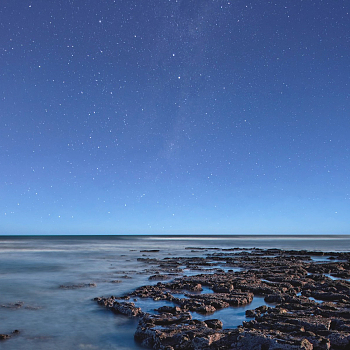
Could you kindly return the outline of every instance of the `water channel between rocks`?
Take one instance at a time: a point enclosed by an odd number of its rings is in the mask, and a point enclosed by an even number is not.
[[[190,312],[193,319],[197,319],[202,321],[212,319],[220,319],[223,324],[223,328],[230,329],[235,328],[242,324],[244,321],[248,321],[252,319],[245,315],[245,311],[248,310],[257,308],[263,305],[269,306],[273,306],[273,304],[267,303],[264,301],[264,297],[254,296],[253,301],[247,305],[235,307],[229,307],[218,310],[213,313],[209,314],[203,314],[195,312]],[[141,308],[143,312],[153,314],[157,312],[154,310],[162,306],[177,306],[177,304],[173,302],[167,301],[155,301],[150,298],[140,298],[132,302],[134,302],[136,306]],[[186,297],[185,294],[174,294],[178,298],[182,298]],[[210,290],[212,294],[214,292]],[[206,294],[209,292],[205,292]]]
[[[255,295],[251,303],[241,306],[234,307],[232,306],[218,310],[212,313],[205,314],[196,312],[190,312],[193,319],[196,319],[201,321],[213,319],[217,319],[221,320],[225,329],[233,329],[243,324],[243,322],[252,320],[254,318],[246,316],[246,310],[252,310],[261,306],[274,307],[275,303],[267,303],[262,296]],[[202,273],[213,274],[217,271],[230,272],[240,272],[245,270],[244,268],[228,266],[222,263],[216,262],[219,264],[206,267],[200,266],[196,268],[191,268],[184,266],[180,266],[183,270],[184,276],[194,276]],[[155,301],[151,298],[136,298],[131,302],[134,302],[135,306],[141,308],[144,313],[157,314],[156,308],[157,309],[163,306],[173,307],[177,306],[176,302],[164,300]],[[188,299],[197,295],[214,294],[213,290],[205,286],[202,286],[202,292],[193,292],[185,291],[182,293],[177,292],[173,294],[174,297],[180,299]],[[329,259],[331,256],[311,256],[311,260],[316,263],[333,262],[340,262],[343,260],[335,259]],[[335,277],[329,274],[324,275],[333,280],[342,280],[341,278]],[[312,297],[308,297],[309,300],[314,301],[321,304],[323,301]],[[273,284],[279,282],[270,281],[266,279],[261,279],[261,281]],[[264,258],[273,258],[276,256],[267,256]],[[301,297],[301,291],[296,295]],[[159,326],[157,327],[160,329],[163,327]],[[350,281],[350,279],[345,280]]]
[[[275,238],[271,239],[247,240],[209,238],[204,241],[174,239],[170,240],[143,238],[134,239],[85,237],[51,238],[33,238],[3,239],[0,248],[0,272],[2,280],[0,287],[0,315],[1,333],[9,334],[11,338],[0,342],[1,349],[7,350],[106,349],[131,350],[140,349],[140,343],[134,343],[134,334],[141,318],[133,318],[105,310],[92,301],[95,297],[116,295],[116,300],[124,296],[131,296],[129,302],[133,302],[144,311],[157,315],[157,309],[163,306],[175,307],[174,299],[156,301],[133,293],[141,286],[155,286],[162,280],[164,286],[173,280],[193,286],[200,283],[203,289],[200,293],[182,287],[170,292],[173,297],[187,300],[197,296],[219,294],[220,283],[224,284],[223,293],[239,298],[238,294],[254,294],[253,300],[243,306],[218,307],[214,313],[191,312],[192,319],[201,320],[218,319],[222,321],[223,331],[214,331],[222,335],[227,329],[233,332],[247,320],[243,328],[249,334],[255,333],[248,327],[255,327],[256,332],[266,332],[258,322],[251,323],[252,318],[246,317],[245,312],[266,305],[279,322],[283,324],[283,317],[276,312],[291,307],[288,317],[299,317],[289,301],[277,301],[279,305],[266,304],[263,297],[272,300],[281,293],[284,283],[293,282],[292,287],[287,287],[290,292],[283,294],[294,299],[296,305],[303,306],[303,316],[308,327],[318,323],[320,317],[327,321],[330,312],[346,326],[350,328],[349,320],[343,317],[349,308],[349,253],[343,253],[344,247],[349,247],[350,238],[318,240],[313,237],[308,241],[296,238],[280,241]],[[342,336],[341,329],[332,329],[328,331],[336,339]],[[261,318],[276,328],[267,311]],[[323,331],[312,341],[327,337]],[[289,334],[281,328],[280,332],[287,338]],[[315,253],[301,249],[320,249]],[[163,279],[148,279],[159,274]],[[196,252],[187,246],[199,246]],[[11,336],[14,329],[20,330],[18,334]],[[331,326],[341,327],[341,322]],[[290,250],[279,251],[279,247]],[[331,301],[333,310],[328,309]],[[181,312],[188,310],[188,304]],[[208,304],[213,299],[207,298]]]

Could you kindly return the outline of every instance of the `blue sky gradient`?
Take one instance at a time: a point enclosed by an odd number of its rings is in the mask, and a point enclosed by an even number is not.
[[[60,0],[49,3],[45,1],[3,0],[0,13],[0,165],[0,234],[124,234],[327,233],[350,234],[349,87],[350,68],[349,63],[350,2],[345,1],[228,1],[214,0],[126,1]]]

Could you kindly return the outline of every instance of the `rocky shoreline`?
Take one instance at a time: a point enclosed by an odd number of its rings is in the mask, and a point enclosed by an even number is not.
[[[350,349],[350,253],[300,251],[276,249],[229,249],[188,247],[192,253],[200,252],[205,257],[179,257],[159,259],[147,256],[137,259],[150,265],[152,273],[149,279],[157,283],[138,288],[129,294],[120,297],[94,298],[97,302],[115,313],[139,318],[139,324],[135,333],[135,339],[145,347],[166,350],[189,349],[238,349],[263,350],[302,349],[307,350]],[[267,304],[246,311],[247,320],[236,328],[230,329],[223,327],[223,322],[215,317],[215,312],[219,310],[249,305],[256,296],[263,297]],[[153,313],[145,312],[136,305],[138,300],[153,300],[159,305]],[[203,320],[197,319],[199,314],[214,316]],[[188,271],[195,271],[199,274],[189,276],[183,275]]]

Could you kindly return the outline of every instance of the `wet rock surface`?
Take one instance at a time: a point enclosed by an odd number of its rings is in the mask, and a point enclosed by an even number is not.
[[[160,274],[157,274],[150,276],[149,279],[150,280],[156,281],[169,280],[174,278],[174,275],[168,275]]]
[[[9,334],[0,334],[0,340],[5,340],[9,339],[15,335],[17,335],[21,332],[19,330],[15,330]]]
[[[21,308],[24,304],[24,302],[20,301],[18,301],[14,303],[1,304],[0,307],[3,308],[9,309],[13,309],[13,310]]]
[[[1,308],[3,308],[13,310],[17,310],[21,308],[23,308],[29,310],[38,310],[42,308],[40,306],[30,305],[24,305],[26,304],[22,301],[18,301],[14,303],[1,304],[0,307]]]
[[[91,287],[95,287],[98,285],[95,283],[82,283],[80,284],[72,284],[60,285],[59,288],[62,289],[70,289],[70,290],[74,289],[87,288]]]
[[[302,349],[307,350],[350,349],[350,253],[327,252],[289,251],[278,249],[246,249],[232,248],[228,249],[208,248],[204,249],[188,247],[194,252],[205,253],[206,257],[180,257],[160,259],[141,258],[137,260],[157,266],[157,272],[150,277],[150,281],[165,280],[152,285],[143,286],[122,297],[96,298],[97,302],[114,312],[134,317],[139,317],[139,323],[134,338],[144,346],[155,349],[173,350],[178,349],[242,349],[263,350]],[[215,316],[215,312],[225,308],[249,305],[255,296],[263,296],[266,302],[274,304],[260,306],[246,311],[246,316],[250,318],[235,329],[224,329],[222,321]],[[129,299],[141,300],[145,298],[160,302],[154,313],[144,312]],[[187,270],[203,272],[196,275],[177,277],[168,282],[169,275],[163,272],[173,270],[187,272]],[[204,321],[196,319],[193,312],[212,316]]]

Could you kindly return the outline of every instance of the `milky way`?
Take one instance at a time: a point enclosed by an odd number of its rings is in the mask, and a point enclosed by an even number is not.
[[[3,0],[0,9],[0,234],[65,234],[310,233],[350,233],[349,147],[350,5],[348,1],[317,1],[287,0],[279,1],[161,0],[157,1],[35,0]]]

